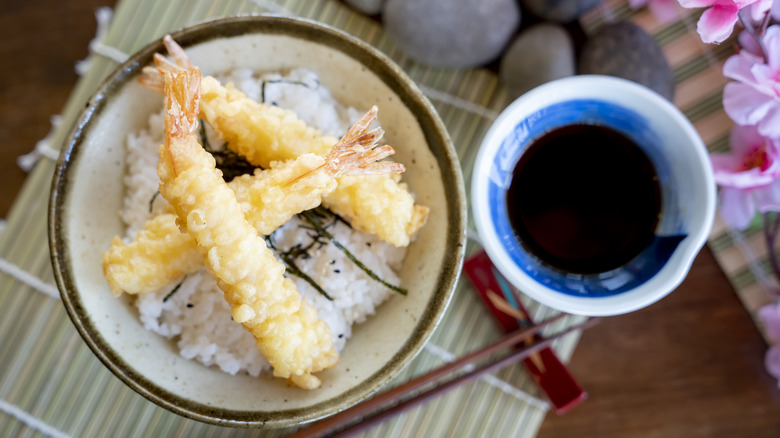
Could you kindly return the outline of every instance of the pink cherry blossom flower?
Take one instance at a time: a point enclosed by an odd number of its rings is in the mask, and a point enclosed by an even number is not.
[[[629,0],[629,6],[633,9],[638,9],[646,5],[650,11],[657,20],[662,23],[667,23],[673,21],[678,18],[677,1],[675,0]]]
[[[778,385],[780,389],[780,347],[776,346],[771,346],[765,355],[765,367],[768,373],[779,380]]]
[[[763,324],[768,338],[769,338],[772,343],[780,343],[780,302],[776,302],[765,305],[758,310],[757,315]]]
[[[737,81],[727,84],[724,89],[723,104],[725,111],[738,125],[757,125],[759,133],[764,136],[775,138],[780,137],[780,25],[775,25],[768,28],[762,41],[767,55],[767,63],[760,57],[747,51],[742,51],[728,59],[723,68],[724,75]]]
[[[700,8],[712,6],[704,12],[699,20],[697,28],[699,34],[705,43],[718,43],[722,42],[730,36],[738,19],[738,14],[741,9],[756,3],[760,3],[759,7],[751,10],[751,16],[761,10],[766,11],[771,5],[771,0],[679,0],[680,5],[686,8]]]
[[[759,309],[757,315],[763,324],[768,338],[772,344],[766,353],[765,358],[765,366],[767,371],[776,378],[780,379],[780,302],[765,305]],[[778,385],[780,388],[780,380]]]
[[[756,41],[751,32],[743,30],[738,36],[739,51],[745,51],[758,57],[762,57],[762,49]]]
[[[763,19],[766,13],[772,9],[773,5],[773,0],[758,0],[750,6],[750,19],[754,22],[758,23]]]
[[[731,133],[731,153],[712,153],[710,156],[716,183],[721,186],[720,197],[720,209],[723,220],[734,228],[743,229],[749,225],[757,210],[763,212],[780,210],[780,152],[780,140],[766,138],[760,135],[755,126],[735,126]]]

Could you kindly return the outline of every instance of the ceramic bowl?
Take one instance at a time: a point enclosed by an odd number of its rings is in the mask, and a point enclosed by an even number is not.
[[[399,277],[410,294],[394,296],[364,323],[353,327],[353,334],[336,367],[318,374],[323,386],[311,392],[294,387],[282,379],[229,374],[181,357],[174,343],[144,329],[129,297],[113,297],[101,271],[101,254],[109,247],[112,237],[125,232],[118,214],[122,203],[125,156],[123,144],[127,135],[145,126],[149,114],[162,108],[162,97],[144,88],[136,81],[142,67],[151,64],[154,52],[166,53],[161,40],[146,46],[108,77],[88,103],[64,147],[56,169],[51,196],[49,236],[53,266],[65,307],[79,332],[100,360],[127,385],[157,404],[183,416],[210,423],[243,427],[276,428],[301,424],[333,414],[361,401],[386,384],[419,352],[439,322],[451,298],[461,268],[465,239],[466,203],[459,163],[444,125],[417,86],[387,56],[342,31],[309,21],[276,16],[222,18],[171,34],[206,75],[243,67],[259,71],[280,71],[296,67],[312,69],[339,102],[364,110],[378,104],[381,124],[386,131],[385,141],[396,148],[395,160],[407,166],[404,178],[420,203],[431,208],[428,222],[408,249]]]

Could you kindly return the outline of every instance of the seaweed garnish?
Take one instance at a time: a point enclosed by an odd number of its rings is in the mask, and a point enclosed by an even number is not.
[[[158,189],[152,197],[149,202],[149,213],[152,213],[153,211],[153,206],[156,199],[160,194],[160,192]]]
[[[188,277],[185,275],[183,279],[163,298],[163,303],[167,302],[180,288],[186,279]]]
[[[366,266],[353,254],[336,239],[327,229],[340,219],[336,214],[331,224],[325,225],[322,223],[322,219],[326,217],[327,210],[320,208],[303,212],[298,215],[306,222],[321,236],[327,239],[346,255],[351,261],[373,279],[378,282],[394,291],[406,296],[409,292],[404,288],[388,283]]]
[[[320,85],[318,80],[316,80],[314,85],[301,81],[296,81],[281,79],[275,79],[271,80],[263,80],[261,86],[260,102],[269,104],[273,106],[278,106],[276,102],[272,101],[268,102],[266,98],[266,84],[279,84],[298,85],[313,90],[317,90]]]
[[[211,144],[206,133],[204,120],[200,120],[199,133],[201,143],[204,149],[212,155],[215,159],[217,168],[222,171],[224,182],[230,182],[236,177],[246,174],[252,174],[254,170],[260,168],[251,164],[245,159],[228,148],[226,143],[219,149],[215,149]]]
[[[318,241],[313,239],[310,244],[305,247],[299,244],[294,246],[288,251],[279,251],[276,247],[271,235],[265,237],[268,247],[278,254],[286,266],[286,272],[300,278],[308,283],[328,300],[333,301],[333,298],[318,284],[309,276],[298,268],[295,262],[295,259],[304,255],[308,256],[308,250]]]

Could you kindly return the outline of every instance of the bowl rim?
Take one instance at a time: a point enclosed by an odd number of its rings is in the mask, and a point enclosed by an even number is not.
[[[79,146],[115,91],[138,74],[141,68],[150,64],[154,53],[165,51],[161,37],[148,44],[115,69],[98,87],[82,111],[64,143],[53,175],[48,212],[48,235],[51,260],[55,278],[65,308],[77,330],[93,352],[109,370],[134,390],[156,404],[182,416],[210,424],[236,427],[277,428],[298,425],[331,415],[367,398],[400,372],[421,350],[441,321],[454,293],[465,255],[467,213],[465,187],[457,154],[445,126],[432,105],[417,85],[398,65],[382,52],[347,32],[316,21],[270,14],[259,16],[230,16],[206,21],[172,32],[171,36],[184,48],[217,39],[256,33],[284,35],[317,43],[342,52],[360,62],[396,93],[403,103],[414,115],[420,125],[428,147],[441,145],[430,150],[439,166],[448,203],[446,244],[443,263],[436,281],[436,287],[412,335],[386,365],[357,385],[334,397],[304,408],[270,411],[250,411],[216,408],[181,397],[158,386],[130,367],[110,346],[91,322],[77,290],[70,263],[65,214],[69,188],[70,165],[79,156]]]
[[[475,161],[471,186],[472,212],[480,241],[498,269],[514,285],[525,294],[547,306],[567,313],[590,316],[610,316],[628,313],[648,306],[668,295],[684,280],[696,256],[707,240],[714,220],[716,204],[715,186],[706,147],[694,127],[681,111],[665,98],[647,87],[622,78],[602,75],[579,75],[548,82],[528,92],[511,103],[499,116],[484,137]],[[486,207],[488,181],[493,158],[505,136],[504,132],[518,124],[523,118],[537,110],[563,101],[577,99],[596,99],[614,103],[619,100],[628,100],[632,100],[631,106],[616,102],[643,115],[656,111],[673,119],[698,158],[698,168],[704,177],[705,192],[702,199],[705,209],[698,227],[681,242],[664,268],[636,289],[615,295],[603,297],[577,297],[557,291],[535,281],[512,262],[502,244]]]

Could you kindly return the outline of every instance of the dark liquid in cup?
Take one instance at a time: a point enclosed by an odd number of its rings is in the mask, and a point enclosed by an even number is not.
[[[652,241],[659,216],[661,204],[660,188],[656,172],[649,158],[632,140],[609,128],[593,125],[570,125],[553,130],[534,141],[522,155],[514,170],[512,182],[507,193],[507,204],[510,222],[517,236],[526,248],[546,264],[567,272],[587,274],[609,271],[625,264],[641,252]]]

